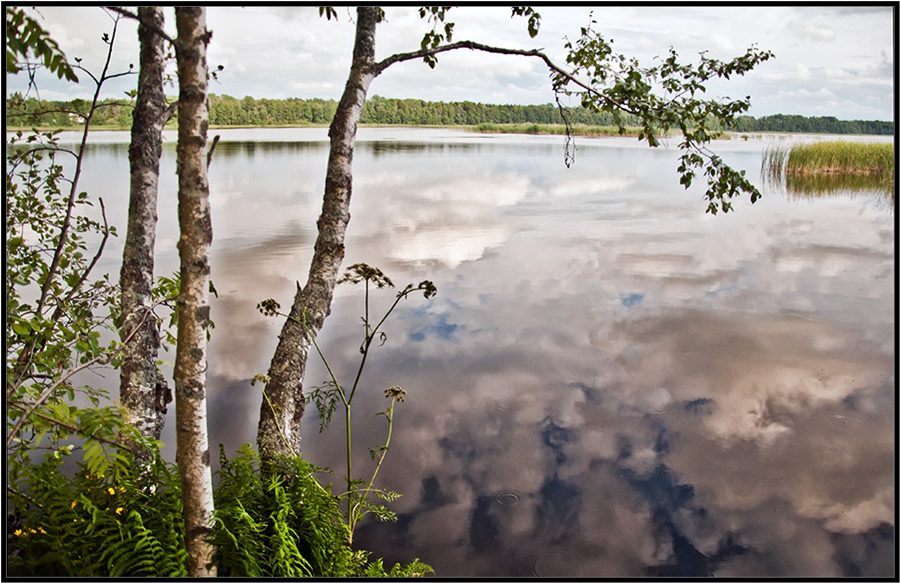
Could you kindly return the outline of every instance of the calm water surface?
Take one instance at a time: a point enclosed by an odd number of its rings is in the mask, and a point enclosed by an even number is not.
[[[384,438],[383,389],[400,384],[409,394],[397,408],[393,443],[378,483],[404,495],[393,505],[398,523],[365,522],[358,531],[358,544],[391,562],[418,557],[444,576],[534,575],[553,576],[892,576],[895,529],[895,225],[892,199],[872,192],[803,196],[776,185],[763,185],[764,198],[754,206],[741,197],[728,215],[705,215],[700,187],[685,192],[677,183],[677,145],[653,151],[630,139],[579,139],[575,166],[567,170],[559,137],[489,136],[438,130],[362,129],[355,157],[354,195],[345,266],[365,261],[384,270],[399,286],[431,278],[440,290],[434,299],[408,298],[387,324],[388,341],[371,355],[355,415],[356,468],[372,468],[367,450]],[[288,307],[298,280],[304,283],[320,207],[327,151],[325,130],[223,130],[210,172],[214,228],[213,265],[215,328],[210,348],[211,439],[231,450],[254,439],[261,394],[248,379],[267,370],[281,324],[256,311],[256,302],[271,297]],[[85,176],[86,190],[103,193],[113,221],[124,227],[127,197],[127,136],[98,133]],[[320,341],[340,377],[352,381],[361,338],[362,288],[341,286]],[[177,268],[174,146],[164,150],[158,274]],[[305,418],[304,455],[315,463],[332,467],[341,481],[340,422],[321,435],[312,407]],[[759,185],[762,150],[778,138],[762,136],[716,143],[716,150]],[[325,381],[322,364],[311,360],[307,386]],[[118,271],[120,240],[108,253],[108,268]],[[394,294],[384,291],[373,303],[386,308]],[[174,444],[170,418],[165,441]]]

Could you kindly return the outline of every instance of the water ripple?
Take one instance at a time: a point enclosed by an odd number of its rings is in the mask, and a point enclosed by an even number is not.
[[[512,506],[516,504],[520,501],[520,495],[513,491],[504,490],[496,494],[494,497],[495,500],[498,504],[508,506]]]
[[[585,567],[586,563],[585,558],[576,553],[564,548],[558,547],[552,547],[547,549],[538,556],[532,568],[532,575],[540,577],[581,576],[585,575]]]

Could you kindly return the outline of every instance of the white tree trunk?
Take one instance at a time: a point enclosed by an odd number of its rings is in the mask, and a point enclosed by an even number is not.
[[[306,286],[295,295],[290,314],[294,319],[302,320],[304,308],[309,315],[307,326],[314,335],[320,330],[330,310],[335,287],[344,253],[344,239],[350,216],[349,210],[352,188],[352,160],[356,131],[369,86],[375,77],[375,31],[378,20],[378,8],[369,6],[358,8],[356,37],[350,74],[329,131],[330,147],[322,212],[317,224],[318,234]],[[289,318],[285,323],[268,373],[269,381],[264,390],[268,398],[262,400],[257,442],[262,459],[300,452],[300,424],[305,407],[302,383],[311,340],[299,324]]]
[[[152,303],[151,290],[153,281],[159,169],[162,146],[161,133],[167,118],[167,110],[163,87],[165,47],[164,38],[142,23],[137,30],[140,43],[140,72],[129,151],[130,171],[130,199],[128,224],[120,276],[122,299],[121,339],[131,338],[124,346],[120,376],[120,401],[130,411],[130,421],[146,438],[159,439],[165,420],[166,404],[172,400],[171,391],[156,364],[160,345],[159,332],[150,311]],[[161,7],[139,7],[138,12],[141,19],[159,29],[163,29],[164,19]]]
[[[206,47],[210,37],[206,29],[206,8],[178,7],[176,11],[176,52],[179,86],[177,165],[179,192],[178,214],[181,235],[179,241],[181,284],[178,306],[177,348],[174,374],[176,411],[177,462],[181,479],[185,522],[185,541],[188,554],[188,571],[191,576],[214,576],[216,571],[209,566],[213,549],[205,540],[212,527],[213,498],[207,425],[206,375],[207,365],[207,333],[209,329],[209,249],[212,237],[206,157],[208,120]]]

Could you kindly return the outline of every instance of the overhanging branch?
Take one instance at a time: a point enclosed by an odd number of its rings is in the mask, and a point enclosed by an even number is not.
[[[142,25],[155,32],[174,46],[176,41],[170,37],[166,32],[154,24],[143,20],[138,14],[129,11],[122,8],[111,6],[107,6],[106,9],[123,16],[137,21]]]
[[[403,53],[398,53],[390,56],[373,65],[373,72],[376,76],[380,74],[388,67],[396,63],[425,57],[443,52],[461,49],[468,49],[497,54],[537,57],[544,62],[550,71],[559,75],[588,92],[597,94],[609,104],[623,110],[628,111],[626,107],[621,103],[601,94],[596,90],[577,78],[572,74],[556,64],[540,49],[513,49],[488,45],[472,41],[459,41],[454,43]]]

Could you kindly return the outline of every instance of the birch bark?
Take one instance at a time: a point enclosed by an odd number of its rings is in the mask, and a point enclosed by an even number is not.
[[[153,279],[159,169],[162,146],[161,132],[167,120],[167,110],[163,87],[165,40],[148,26],[142,24],[137,28],[140,47],[140,71],[129,150],[130,172],[130,198],[128,223],[120,279],[122,298],[122,314],[121,337],[123,341],[135,332],[124,346],[120,376],[120,401],[131,413],[131,422],[145,438],[159,439],[165,420],[166,406],[172,399],[171,391],[156,364],[160,345],[159,332],[150,311],[152,303],[151,290]],[[138,13],[142,23],[147,22],[159,29],[163,28],[164,20],[162,8],[140,6]]]
[[[330,146],[322,211],[317,223],[318,233],[306,286],[296,292],[290,312],[291,318],[284,323],[268,374],[269,378],[261,406],[257,441],[261,458],[268,459],[281,455],[292,455],[300,452],[300,424],[305,408],[305,400],[302,389],[307,358],[311,347],[311,339],[293,319],[302,320],[304,311],[308,314],[307,325],[312,334],[317,334],[330,312],[334,290],[344,254],[344,238],[350,217],[349,208],[352,190],[352,162],[355,136],[368,89],[377,72],[375,66],[375,31],[379,18],[379,10],[372,6],[357,8],[357,23],[352,65],[345,88],[329,130]]]
[[[185,525],[185,541],[188,554],[188,571],[191,576],[215,576],[215,569],[209,566],[213,549],[205,540],[211,529],[213,505],[212,485],[207,427],[206,377],[207,363],[207,333],[209,329],[209,249],[212,237],[206,157],[208,121],[206,48],[211,34],[206,29],[206,13],[203,7],[177,7],[176,12],[176,54],[179,85],[177,161],[180,238],[178,244],[180,259],[181,287],[177,304],[178,314],[177,344],[174,377],[175,382],[177,463],[181,479]]]

